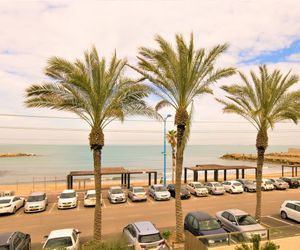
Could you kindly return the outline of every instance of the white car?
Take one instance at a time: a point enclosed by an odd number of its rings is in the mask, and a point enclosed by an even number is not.
[[[50,232],[49,236],[44,236],[48,238],[47,239],[43,246],[43,249],[57,249],[76,250],[80,250],[79,235],[81,232],[76,229],[62,229],[60,230],[55,230]]]
[[[274,186],[272,182],[268,179],[262,179],[262,182],[261,187],[262,191],[265,191],[272,190],[270,191],[274,190]]]
[[[292,200],[285,200],[281,206],[280,210],[280,214],[283,219],[289,219],[287,218],[294,220],[298,222],[300,222],[300,201]]]
[[[34,212],[38,212],[45,211],[47,207],[48,203],[48,199],[46,193],[44,192],[32,192],[28,198],[24,207],[24,212],[27,213]]]
[[[10,213],[12,214],[16,213],[17,210],[24,206],[25,202],[25,199],[18,196],[6,196],[0,198],[0,214],[6,213]]]
[[[191,194],[192,194],[196,196],[208,196],[208,190],[202,183],[198,182],[190,182],[189,184],[188,182],[187,188]]]
[[[149,189],[149,195],[155,200],[170,200],[171,196],[169,191],[168,191],[166,187],[160,184],[154,184],[156,185],[151,185]]]
[[[125,203],[127,200],[125,192],[120,188],[122,187],[116,186],[112,187],[110,187],[108,191],[108,198],[111,203]]]
[[[233,193],[243,193],[244,191],[243,185],[240,182],[236,181],[225,181],[221,184],[224,186],[226,192],[228,192],[232,194]]]
[[[128,198],[132,200],[133,201],[146,201],[147,199],[147,194],[144,188],[142,187],[130,187],[128,191]]]
[[[68,190],[64,190],[58,197],[57,208],[60,209],[74,208],[78,206],[77,205],[78,199],[77,201],[78,196],[76,192],[72,189],[66,189]]]
[[[96,204],[96,191],[94,190],[87,190],[84,197],[84,206],[95,206]],[[102,193],[101,195],[101,206],[103,202],[102,197]]]

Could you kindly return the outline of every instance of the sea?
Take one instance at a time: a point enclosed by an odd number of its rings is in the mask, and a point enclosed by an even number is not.
[[[85,170],[93,170],[92,152],[87,145],[24,145],[0,144],[0,153],[31,153],[37,155],[30,157],[20,157],[0,158],[0,184],[7,184],[31,182],[34,178],[36,180],[51,179],[59,179],[63,180],[70,171]],[[158,172],[158,178],[161,178],[163,171],[163,145],[107,145],[103,148],[102,161],[102,167],[124,167],[130,169],[150,169]],[[255,146],[251,145],[187,145],[184,156],[184,167],[190,167],[199,164],[250,165],[255,166],[256,162],[248,162],[220,159],[220,156],[227,153],[256,153]],[[274,152],[287,152],[288,148],[295,147],[300,147],[296,145],[282,146],[268,146],[267,153]],[[280,164],[274,164],[266,163],[264,166],[264,173],[281,172]],[[168,144],[167,153],[167,178],[169,179],[171,175],[172,158],[171,153],[171,148]],[[144,175],[137,175],[132,178],[148,178]],[[114,178],[112,175],[103,178]]]

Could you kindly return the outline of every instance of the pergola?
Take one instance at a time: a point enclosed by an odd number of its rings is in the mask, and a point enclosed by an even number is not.
[[[284,176],[285,167],[286,168],[291,168],[292,170],[292,177],[297,176],[298,174],[298,168],[300,168],[300,165],[298,164],[285,164],[283,165],[282,166],[282,176]]]
[[[184,183],[187,183],[187,172],[188,170],[193,171],[193,181],[198,181],[198,172],[200,171],[204,172],[204,179],[206,183],[207,181],[207,175],[208,171],[214,171],[214,179],[215,181],[219,181],[219,171],[224,171],[224,176],[223,180],[227,180],[227,170],[236,170],[236,178],[238,179],[240,176],[240,169],[241,171],[241,178],[245,178],[245,170],[247,169],[251,169],[255,170],[255,176],[257,176],[257,169],[256,167],[248,166],[231,166],[212,164],[206,164],[204,165],[197,165],[194,167],[185,167],[184,170]]]
[[[152,175],[153,173],[154,184],[157,184],[157,171],[149,170],[128,170],[123,167],[104,167],[106,168],[101,168],[101,176],[104,175],[121,175],[121,184],[122,186],[126,186],[127,184],[127,188],[130,188],[130,178],[132,174],[148,174],[148,184],[151,185]],[[94,171],[71,171],[67,177],[67,188],[72,190],[73,186],[73,177],[92,176],[94,175]]]

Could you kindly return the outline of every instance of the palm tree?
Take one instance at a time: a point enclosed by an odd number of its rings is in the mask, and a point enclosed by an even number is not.
[[[157,49],[152,49],[143,47],[139,48],[138,67],[132,67],[146,79],[153,83],[152,91],[162,100],[155,105],[157,110],[166,106],[172,106],[175,110],[175,124],[177,128],[176,169],[176,195],[175,200],[176,222],[176,237],[177,241],[183,241],[183,219],[180,195],[182,172],[184,150],[187,137],[185,131],[189,129],[189,122],[191,115],[188,111],[195,97],[208,93],[212,93],[210,85],[223,77],[227,77],[231,75],[235,72],[235,68],[226,68],[216,69],[214,65],[217,58],[228,48],[227,44],[215,46],[214,48],[207,52],[203,48],[199,49],[194,49],[194,43],[193,34],[191,34],[189,43],[187,44],[182,35],[176,34],[176,49],[163,38],[158,35],[154,38],[160,47]]]
[[[251,123],[257,130],[256,142],[257,156],[257,191],[256,218],[259,222],[261,218],[261,187],[264,156],[266,150],[268,146],[268,132],[269,128],[273,129],[276,123],[286,120],[291,120],[296,124],[300,114],[300,91],[290,91],[291,87],[295,85],[299,79],[297,75],[290,75],[290,72],[284,75],[278,69],[270,73],[265,65],[259,67],[259,75],[256,75],[254,71],[250,71],[251,77],[250,81],[243,73],[239,72],[242,83],[229,86],[222,86],[222,89],[227,93],[226,100],[216,99],[224,105],[223,111],[227,113],[234,113],[240,115]]]
[[[176,130],[170,130],[169,132],[168,130],[167,139],[168,143],[171,145],[172,151],[172,184],[174,184],[174,177],[176,161],[176,152],[175,147],[176,149],[176,142],[177,144],[176,139],[177,137]]]
[[[94,239],[97,243],[101,241],[101,227],[102,215],[100,199],[101,195],[101,155],[104,144],[104,128],[115,119],[123,121],[127,115],[138,115],[143,114],[150,115],[153,113],[143,100],[150,92],[148,87],[123,76],[125,66],[127,62],[123,59],[118,59],[115,52],[109,64],[104,58],[99,58],[96,48],[94,47],[89,51],[85,52],[83,61],[78,59],[73,62],[67,61],[66,59],[55,57],[50,58],[44,73],[52,80],[50,82],[33,85],[26,89],[26,99],[25,103],[27,107],[48,108],[71,112],[77,115],[87,122],[91,128],[89,136],[89,143],[90,147],[93,152],[95,185],[96,193],[96,206],[94,216]]]

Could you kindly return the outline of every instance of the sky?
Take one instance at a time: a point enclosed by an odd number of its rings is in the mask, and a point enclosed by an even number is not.
[[[267,64],[271,68],[278,68],[284,72],[290,71],[300,75],[300,0],[294,0],[268,0],[205,0],[199,1],[173,0],[71,1],[30,1],[2,0],[0,6],[0,28],[1,32],[0,49],[0,143],[35,144],[88,144],[88,125],[73,115],[65,112],[43,109],[29,109],[24,106],[25,89],[33,83],[41,83],[47,80],[43,73],[49,57],[54,56],[62,57],[72,61],[77,58],[82,58],[85,51],[95,45],[100,55],[109,59],[116,49],[118,57],[126,57],[131,64],[136,65],[137,50],[141,46],[155,48],[154,36],[158,33],[173,44],[175,33],[181,33],[188,39],[191,32],[194,33],[195,47],[209,49],[217,44],[230,43],[228,51],[216,62],[223,67],[233,66],[247,74],[250,69],[256,71],[259,64]],[[189,144],[217,144],[250,145],[255,144],[256,130],[244,120],[235,115],[223,114],[221,105],[215,101],[214,97],[224,97],[224,93],[220,90],[219,85],[239,82],[237,75],[217,83],[213,86],[214,94],[199,97],[195,102],[195,110],[190,140]],[[131,117],[124,123],[114,122],[105,131],[105,144],[161,144],[163,140],[163,124],[156,121],[150,121],[145,118]],[[289,123],[279,124],[270,133],[270,145],[299,145],[300,126]],[[167,129],[174,129],[174,110],[162,110],[162,116],[172,114],[167,123]],[[10,115],[23,115],[61,117],[65,119],[23,117]],[[157,99],[150,97],[149,102],[154,105]],[[129,75],[134,74],[128,70]]]

